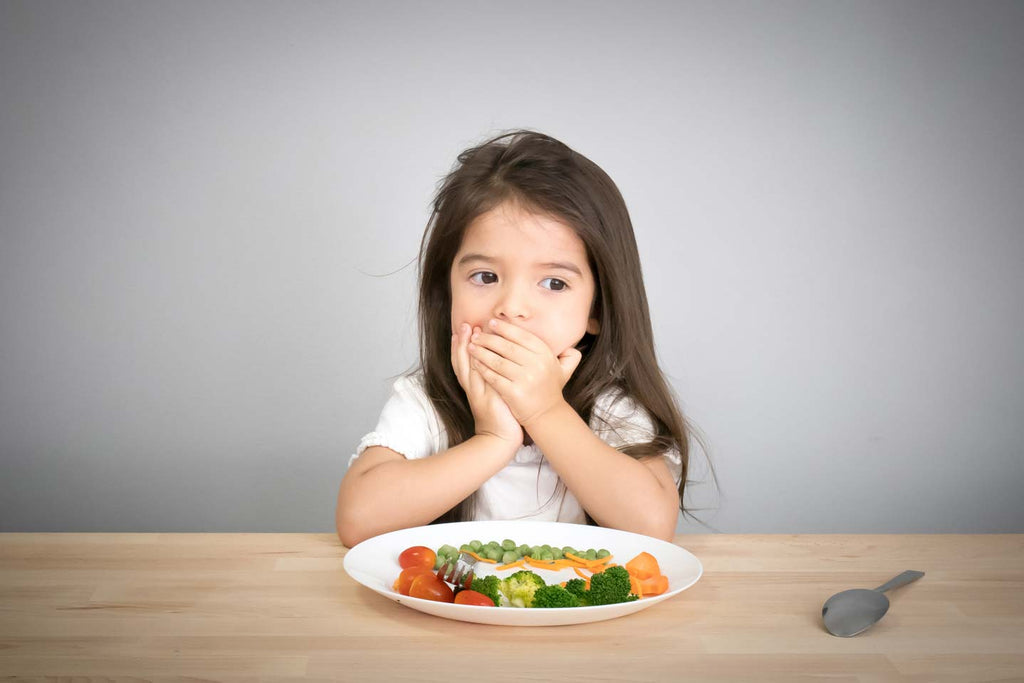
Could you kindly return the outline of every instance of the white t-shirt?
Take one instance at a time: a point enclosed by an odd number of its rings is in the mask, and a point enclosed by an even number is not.
[[[573,494],[560,484],[560,479],[536,445],[521,446],[513,459],[500,471],[481,485],[477,492],[474,513],[474,520],[525,520],[585,523],[584,511]],[[362,438],[349,465],[369,446],[384,446],[409,459],[422,458],[448,450],[447,436],[439,416],[424,391],[422,373],[397,378],[375,429]],[[614,448],[651,441],[653,434],[651,419],[645,410],[619,393],[607,392],[596,401],[590,426],[597,436]],[[678,486],[681,475],[681,459],[677,450],[673,449],[663,455]]]

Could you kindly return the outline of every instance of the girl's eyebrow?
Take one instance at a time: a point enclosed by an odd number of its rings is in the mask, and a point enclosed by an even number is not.
[[[558,269],[570,272],[578,276],[582,277],[582,272],[576,265],[568,262],[547,262],[549,263],[538,264],[545,269]]]
[[[538,268],[549,269],[556,269],[570,272],[582,278],[582,272],[579,267],[570,262],[546,262],[537,264]],[[489,264],[497,263],[498,259],[477,253],[467,253],[460,258],[457,263],[457,267],[462,267],[472,262],[477,261]]]
[[[496,259],[477,253],[467,253],[460,258],[457,263],[457,267],[461,267],[471,262],[480,261],[490,264],[496,263]]]

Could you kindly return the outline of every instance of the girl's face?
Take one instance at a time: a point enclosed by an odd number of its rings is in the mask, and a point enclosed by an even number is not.
[[[495,318],[511,322],[542,339],[554,354],[558,355],[577,344],[586,332],[598,333],[598,320],[590,318],[595,294],[595,281],[589,265],[585,246],[572,228],[556,219],[528,212],[511,203],[504,203],[478,217],[468,226],[452,265],[450,278],[452,297],[451,324],[454,332],[464,323],[487,330],[488,319]]]

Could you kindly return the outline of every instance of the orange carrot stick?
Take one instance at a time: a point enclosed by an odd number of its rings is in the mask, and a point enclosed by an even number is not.
[[[525,560],[528,564],[534,567],[540,568],[551,569],[556,569],[561,568],[557,566],[556,561],[551,561],[537,560],[531,557],[526,557]]]
[[[610,555],[603,558],[592,560],[580,557],[570,553],[565,553],[566,557],[588,568],[605,565],[614,557]]]
[[[525,560],[525,558],[522,558],[517,561],[502,565],[495,568],[497,570],[505,570],[518,567],[523,567]]]
[[[471,550],[462,550],[459,552],[464,552],[476,559],[476,560],[484,562],[497,564],[496,560],[491,559],[483,557],[479,555]]]

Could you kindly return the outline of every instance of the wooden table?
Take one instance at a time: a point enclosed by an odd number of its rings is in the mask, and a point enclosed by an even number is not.
[[[838,681],[913,680],[1024,680],[1024,535],[686,535],[675,540],[703,560],[705,574],[697,584],[676,597],[634,615],[598,623],[556,627],[483,626],[431,617],[388,600],[352,581],[342,570],[343,546],[329,534],[0,534],[0,677],[139,677],[151,680],[183,676],[222,680],[259,677],[405,681],[593,680],[626,681],[791,679],[817,677]],[[835,638],[823,631],[820,604],[835,591],[851,587],[874,587],[906,568],[926,571],[924,579],[890,594],[892,609],[882,622],[854,639]]]

